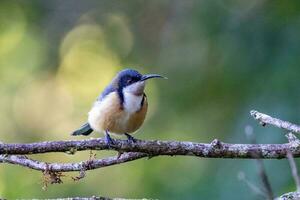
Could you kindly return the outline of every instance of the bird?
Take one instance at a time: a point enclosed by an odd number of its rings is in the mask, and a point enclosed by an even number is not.
[[[143,123],[147,113],[148,105],[147,97],[144,91],[147,80],[154,78],[162,78],[167,79],[166,77],[156,74],[147,74],[143,75],[136,70],[132,69],[125,69],[118,72],[117,74],[96,100],[88,114],[88,118],[86,123],[82,125],[79,129],[72,132],[71,135],[75,136],[82,135],[86,136],[90,134],[94,131],[105,134],[104,138],[107,145],[112,145],[115,141],[111,138],[110,133],[119,135],[124,134],[130,142],[136,142],[136,139],[131,134],[138,130]]]

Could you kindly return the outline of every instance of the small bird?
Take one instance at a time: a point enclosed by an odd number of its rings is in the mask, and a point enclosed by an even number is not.
[[[138,130],[143,123],[147,112],[148,104],[146,94],[143,92],[146,84],[146,80],[153,78],[166,78],[160,75],[154,74],[141,75],[138,71],[131,69],[126,69],[119,72],[113,79],[109,85],[108,85],[97,99],[88,114],[88,122],[83,125],[71,134],[75,136],[80,135],[88,135],[93,131],[105,133],[105,140],[108,145],[114,144],[114,140],[110,137],[110,133],[119,134],[125,134],[130,142],[134,142],[137,140],[132,136],[130,134]]]

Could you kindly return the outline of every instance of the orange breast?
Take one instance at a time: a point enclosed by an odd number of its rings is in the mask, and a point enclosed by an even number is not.
[[[97,131],[100,132],[108,130],[111,133],[122,134],[135,132],[143,124],[147,111],[148,104],[145,96],[143,105],[139,111],[132,113],[125,111],[120,105],[120,101],[117,93],[111,93],[101,102],[97,105],[95,105],[92,109],[89,114],[89,122],[92,128]]]

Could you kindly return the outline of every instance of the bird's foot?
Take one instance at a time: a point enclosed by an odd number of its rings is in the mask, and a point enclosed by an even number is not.
[[[109,133],[106,132],[105,137],[105,141],[106,145],[108,145],[110,147],[115,144],[115,141],[110,137]]]
[[[130,135],[131,134],[125,133],[126,137],[127,137],[128,141],[133,143],[137,142],[137,139]]]

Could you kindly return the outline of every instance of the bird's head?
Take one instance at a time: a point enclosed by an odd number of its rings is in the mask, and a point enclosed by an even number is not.
[[[118,88],[124,92],[132,93],[133,94],[137,95],[141,95],[143,94],[146,82],[146,80],[153,78],[166,78],[162,76],[157,74],[149,74],[143,75],[138,72],[138,71],[131,69],[126,69],[119,72],[116,77],[115,80],[117,82]]]

